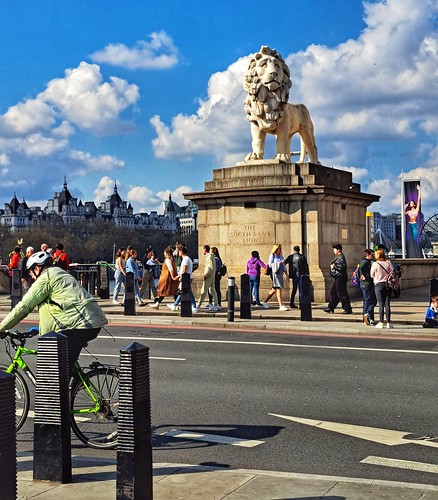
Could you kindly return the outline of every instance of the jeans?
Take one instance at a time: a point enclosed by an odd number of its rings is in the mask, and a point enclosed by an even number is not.
[[[376,296],[373,283],[366,283],[362,281],[360,283],[360,288],[363,294],[363,315],[368,315],[370,320],[374,321],[374,309],[377,302]]]
[[[386,313],[386,319],[389,324],[391,320],[390,300],[391,296],[391,290],[387,289],[385,282],[380,282],[375,285],[375,292],[377,300],[379,307],[379,322],[383,322]]]
[[[113,300],[117,300],[119,292],[120,292],[122,284],[125,282],[125,275],[119,271],[117,269],[114,276],[115,280],[115,285],[113,293]]]
[[[259,291],[260,277],[259,275],[257,276],[250,276],[250,293],[251,301],[253,301],[253,299],[258,306],[260,304],[259,297]]]

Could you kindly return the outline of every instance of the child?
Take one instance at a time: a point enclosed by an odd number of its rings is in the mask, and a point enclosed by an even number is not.
[[[438,295],[433,295],[431,298],[431,303],[426,313],[425,322],[423,325],[424,328],[437,328],[438,326]]]

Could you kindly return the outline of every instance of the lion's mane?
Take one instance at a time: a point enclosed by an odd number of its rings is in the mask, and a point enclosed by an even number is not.
[[[260,50],[251,60],[245,76],[244,85],[244,89],[249,93],[244,102],[244,107],[247,117],[250,122],[256,122],[260,130],[267,132],[275,130],[282,119],[284,115],[284,110],[287,105],[289,95],[289,91],[292,85],[289,69],[281,55],[275,49],[271,49],[267,46],[262,46]],[[273,58],[278,61],[281,69],[282,77],[279,88],[273,90],[268,90],[264,76],[259,75],[260,66],[267,57]]]

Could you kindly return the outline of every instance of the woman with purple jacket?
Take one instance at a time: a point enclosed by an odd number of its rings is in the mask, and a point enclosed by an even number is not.
[[[258,306],[262,306],[259,300],[259,289],[261,268],[267,269],[267,265],[260,260],[259,251],[252,251],[251,256],[247,263],[246,268],[246,274],[248,274],[250,278],[250,295],[252,299],[252,303]]]

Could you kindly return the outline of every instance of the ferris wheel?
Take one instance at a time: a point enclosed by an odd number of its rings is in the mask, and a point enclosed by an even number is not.
[[[422,247],[425,248],[430,248],[432,242],[438,242],[438,214],[436,214],[431,217],[425,222],[423,224],[421,229],[421,233]]]

